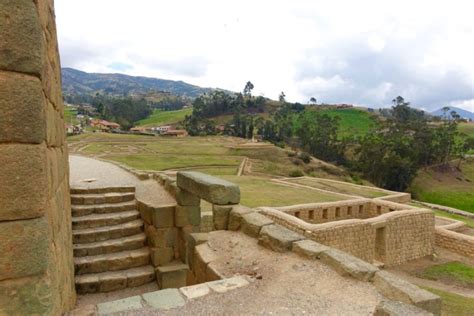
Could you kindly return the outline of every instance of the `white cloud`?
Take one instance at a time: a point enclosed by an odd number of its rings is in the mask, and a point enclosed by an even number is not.
[[[169,1],[133,0],[55,0],[62,65],[95,72],[121,72],[129,74],[180,80],[203,86],[218,87],[236,91],[241,90],[248,79],[255,84],[255,93],[275,98],[284,90],[289,100],[304,102],[311,96],[325,102],[349,102],[374,106],[387,105],[396,95],[401,95],[415,104],[429,109],[456,102],[464,106],[471,106],[467,100],[474,100],[474,34],[469,0],[444,2],[422,1],[330,1],[280,0],[244,1],[180,0]]]

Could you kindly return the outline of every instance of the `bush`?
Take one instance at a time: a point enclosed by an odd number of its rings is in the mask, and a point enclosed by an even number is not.
[[[291,151],[287,153],[288,157],[296,157],[297,153],[293,151]]]
[[[305,152],[303,152],[299,154],[299,158],[305,163],[307,164],[311,162],[311,155]]]
[[[290,178],[291,177],[300,177],[304,176],[303,172],[301,170],[297,169],[293,170],[289,173]]]
[[[303,164],[302,160],[301,160],[297,158],[291,158],[290,160],[294,165],[298,166],[303,165]]]

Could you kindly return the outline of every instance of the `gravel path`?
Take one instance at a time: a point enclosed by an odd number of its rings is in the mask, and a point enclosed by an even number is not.
[[[168,311],[166,315],[253,315],[257,314],[298,315],[372,315],[377,303],[381,298],[376,289],[369,283],[361,282],[351,278],[343,278],[331,269],[318,261],[312,261],[306,260],[292,253],[282,254],[271,251],[258,245],[257,240],[249,237],[239,232],[223,231],[211,233],[209,245],[218,254],[219,258],[217,262],[219,270],[228,278],[236,274],[252,275],[260,277],[248,286],[222,294],[214,293],[202,298],[194,300],[180,308]],[[144,309],[126,313],[126,315],[155,315],[159,313],[150,309]]]

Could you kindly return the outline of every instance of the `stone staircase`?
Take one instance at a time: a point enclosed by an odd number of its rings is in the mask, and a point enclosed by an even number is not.
[[[72,221],[74,252],[75,277],[76,289],[79,294],[114,291],[126,288],[139,286],[155,280],[155,272],[153,267],[150,263],[150,251],[146,244],[146,238],[143,228],[144,224],[137,209],[134,187],[113,187],[109,188],[85,189],[71,189]]]

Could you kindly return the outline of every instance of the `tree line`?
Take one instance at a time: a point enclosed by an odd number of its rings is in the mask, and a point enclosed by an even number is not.
[[[257,114],[265,110],[266,98],[251,96],[253,85],[248,81],[242,93],[231,95],[221,91],[216,91],[196,99],[193,104],[193,113],[185,119],[184,124],[190,135],[215,135],[218,131],[211,117],[222,115],[232,115],[231,121],[226,124],[222,133],[243,138],[251,138],[256,136],[280,146],[289,145],[309,153],[317,158],[342,165],[354,172],[360,173],[367,179],[376,185],[388,189],[402,191],[410,184],[419,169],[436,164],[447,165],[451,159],[457,158],[459,164],[470,149],[474,149],[474,139],[460,133],[457,128],[460,117],[454,112],[445,107],[445,112],[451,114],[443,120],[435,120],[419,110],[413,108],[400,96],[394,99],[392,108],[384,111],[384,117],[372,131],[361,137],[340,137],[340,119],[326,114],[319,110],[305,111],[304,105],[286,102],[285,95],[282,91],[279,97],[279,108],[266,119]]]

